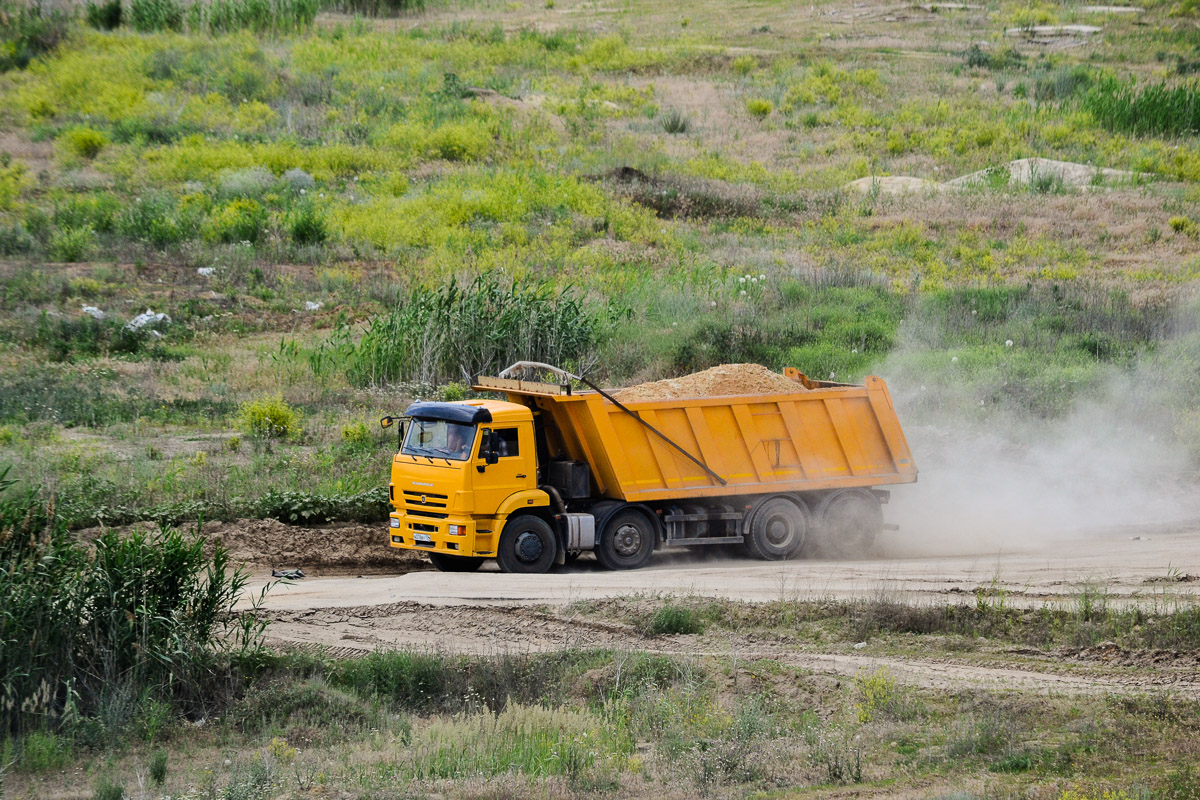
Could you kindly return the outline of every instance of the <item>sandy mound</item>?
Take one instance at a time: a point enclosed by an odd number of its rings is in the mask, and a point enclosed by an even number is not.
[[[858,191],[864,194],[868,194],[874,191],[880,194],[895,195],[933,191],[939,191],[943,188],[941,183],[925,179],[907,176],[887,176],[883,177],[864,177],[845,184],[844,188]]]
[[[1027,27],[1015,27],[1006,29],[1005,34],[1009,36],[1017,36],[1040,37],[1086,36],[1100,33],[1102,28],[1095,26],[1075,24],[1068,25],[1038,25]]]
[[[1082,12],[1091,13],[1126,14],[1140,14],[1144,13],[1144,9],[1140,7],[1130,6],[1098,5],[1089,5],[1082,8]]]
[[[965,186],[984,182],[998,171],[1008,170],[1010,183],[1029,184],[1036,178],[1051,176],[1061,180],[1064,185],[1081,187],[1094,185],[1098,180],[1108,183],[1127,181],[1133,177],[1134,173],[1084,164],[1040,158],[1030,158],[1013,161],[1006,165],[990,168],[956,178],[946,183],[950,186]]]
[[[612,394],[622,403],[643,402],[669,399],[756,394],[807,392],[807,388],[759,364],[730,364],[719,366],[678,378],[646,383],[620,390]]]

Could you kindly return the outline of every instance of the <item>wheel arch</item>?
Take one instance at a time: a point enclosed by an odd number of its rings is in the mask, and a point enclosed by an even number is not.
[[[502,521],[501,525],[514,515],[525,513],[540,517],[554,525],[554,515],[549,513],[550,501],[549,494],[539,489],[528,489],[516,492],[508,496],[500,505],[494,515]]]

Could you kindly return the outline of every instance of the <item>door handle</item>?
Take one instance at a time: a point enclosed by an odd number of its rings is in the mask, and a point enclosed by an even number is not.
[[[523,479],[527,477],[527,475],[525,474],[518,474],[514,477],[518,478]]]

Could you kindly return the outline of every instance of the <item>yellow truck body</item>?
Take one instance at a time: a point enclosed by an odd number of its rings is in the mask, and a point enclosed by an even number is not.
[[[480,377],[475,389],[506,394],[507,399],[415,404],[408,410],[409,433],[392,463],[391,546],[426,551],[441,570],[471,570],[494,556],[504,571],[541,572],[581,552],[592,550],[605,567],[641,567],[656,548],[743,543],[754,556],[783,559],[805,551],[847,554],[865,549],[884,526],[879,506],[888,495],[875,487],[916,481],[917,470],[884,381],[871,376],[861,386],[812,381],[792,368],[784,372],[806,391],[621,403],[605,391],[576,391],[571,385]]]

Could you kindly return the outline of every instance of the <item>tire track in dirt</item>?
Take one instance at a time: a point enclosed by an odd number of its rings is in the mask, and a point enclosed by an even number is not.
[[[984,664],[954,658],[810,651],[798,640],[795,648],[769,645],[739,633],[665,637],[645,637],[628,625],[586,619],[520,606],[434,606],[407,602],[384,605],[266,612],[270,645],[322,651],[336,657],[357,657],[374,650],[407,649],[478,655],[526,654],[572,648],[630,650],[685,657],[734,659],[741,661],[768,659],[818,674],[850,678],[883,668],[901,684],[936,690],[983,689],[1043,694],[1086,695],[1125,695],[1169,691],[1173,694],[1200,697],[1200,669],[1190,653],[1174,658],[1143,658],[1127,653],[1123,662],[1112,663],[1087,650],[1075,654],[1018,652],[1010,663],[1000,655],[988,655]]]

